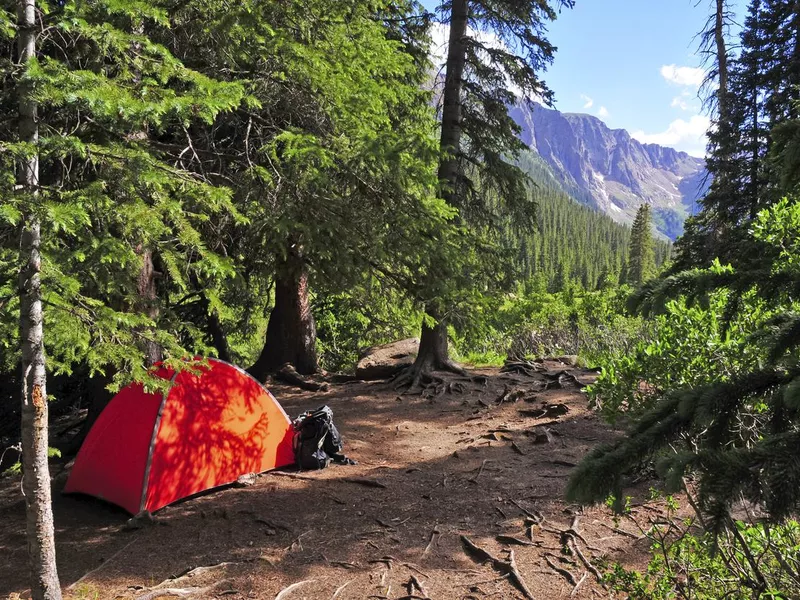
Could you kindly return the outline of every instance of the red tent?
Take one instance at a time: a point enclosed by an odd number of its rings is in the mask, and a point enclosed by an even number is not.
[[[143,510],[154,511],[177,500],[204,490],[233,482],[243,474],[264,471],[293,463],[291,421],[273,396],[253,378],[240,368],[212,358],[199,375],[187,370],[176,373],[162,368],[157,375],[170,381],[169,391],[162,393],[146,394],[141,384],[132,384],[121,390],[103,411],[90,431],[78,454],[64,491],[89,494],[120,506],[134,515]]]

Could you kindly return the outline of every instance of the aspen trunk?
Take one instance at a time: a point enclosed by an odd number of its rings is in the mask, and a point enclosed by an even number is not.
[[[48,465],[48,416],[40,275],[41,267],[40,247],[41,243],[40,222],[35,210],[28,210],[24,216],[20,247],[21,268],[19,278],[20,308],[20,330],[22,365],[22,408],[21,417],[23,484],[26,509],[28,554],[31,572],[31,591],[33,600],[60,600],[62,596],[56,566],[54,531],[51,495],[51,483]],[[17,0],[19,62],[24,67],[36,56],[36,11],[35,0]],[[33,98],[30,84],[23,80],[18,86],[19,134],[20,140],[34,146],[38,144],[37,105]],[[18,182],[21,192],[33,200],[37,194],[39,182],[38,154],[21,159],[18,169]]]

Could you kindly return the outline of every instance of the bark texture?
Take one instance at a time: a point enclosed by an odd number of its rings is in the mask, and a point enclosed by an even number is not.
[[[159,313],[157,283],[157,273],[154,265],[152,249],[147,248],[139,248],[138,250],[142,258],[142,266],[139,273],[137,284],[139,311],[155,321],[158,317]],[[147,335],[151,331],[145,331],[145,339],[141,342],[147,366],[152,366],[163,359],[163,354],[161,346]]]
[[[22,266],[19,274],[21,351],[22,357],[22,403],[21,418],[23,478],[22,487],[25,498],[28,554],[31,572],[31,592],[33,600],[60,600],[62,596],[57,573],[51,493],[51,483],[48,465],[48,418],[41,290],[40,221],[35,211],[29,210],[24,218],[20,245]],[[24,66],[36,56],[36,0],[17,0],[19,62]],[[19,139],[36,147],[38,140],[37,107],[30,84],[24,80],[18,84]],[[35,154],[20,161],[18,169],[18,181],[21,192],[33,199],[37,193],[39,182],[39,157]]]
[[[275,304],[270,315],[264,347],[255,364],[247,370],[257,379],[263,381],[269,374],[277,372],[286,362],[291,363],[300,374],[305,375],[314,374],[319,370],[316,349],[316,327],[310,306],[308,282],[309,278],[308,270],[297,244],[291,244],[289,254],[278,265],[275,284]]]
[[[440,139],[440,147],[445,154],[438,171],[439,180],[443,186],[443,198],[452,205],[458,180],[458,153],[460,146],[462,131],[462,100],[463,76],[466,60],[466,52],[465,37],[467,32],[468,10],[468,0],[453,0],[451,16],[443,102],[442,123]]]

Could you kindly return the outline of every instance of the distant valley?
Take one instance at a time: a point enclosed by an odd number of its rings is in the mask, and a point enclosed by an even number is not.
[[[612,130],[596,117],[587,114],[563,113],[535,105],[531,108],[517,106],[510,113],[522,128],[521,138],[541,160],[545,169],[538,169],[533,178],[556,184],[575,200],[598,209],[619,223],[630,224],[640,204],[647,201],[653,208],[655,226],[660,233],[673,240],[682,233],[684,220],[696,211],[697,201],[707,189],[707,174],[704,160],[673,149],[653,144],[643,144],[632,138],[627,131],[620,129]]]

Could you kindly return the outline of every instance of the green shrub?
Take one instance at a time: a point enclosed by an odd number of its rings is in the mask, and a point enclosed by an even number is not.
[[[737,520],[735,531],[714,539],[711,535],[690,533],[690,528],[675,524],[659,526],[658,530],[652,529],[646,534],[652,543],[652,557],[644,573],[627,569],[618,563],[611,566],[604,575],[604,581],[611,590],[624,593],[632,600],[718,600],[722,598],[730,600],[792,600],[800,598],[800,523],[792,521],[773,527],[763,524],[749,525]],[[671,541],[668,535],[678,535]]]
[[[606,418],[613,421],[622,413],[637,414],[652,407],[666,391],[726,380],[756,366],[763,353],[749,341],[749,335],[766,316],[761,305],[752,299],[746,299],[748,310],[742,311],[727,323],[725,313],[727,297],[725,292],[718,292],[712,295],[705,306],[689,305],[683,298],[667,302],[664,313],[644,323],[640,330],[641,334],[631,348],[605,358],[601,374],[596,383],[587,389],[592,406],[599,409]]]

